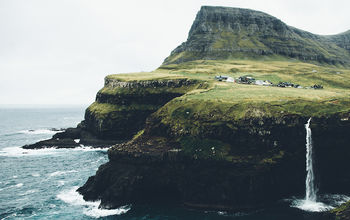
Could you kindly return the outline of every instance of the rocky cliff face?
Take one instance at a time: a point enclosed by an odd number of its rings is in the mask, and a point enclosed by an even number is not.
[[[328,38],[338,46],[345,49],[350,52],[350,29],[349,31],[336,35],[329,36],[325,36]]]
[[[166,103],[174,98],[182,95],[200,85],[200,83],[196,80],[184,78],[146,80],[136,81],[123,81],[106,76],[105,81],[105,86],[96,94],[96,101],[86,109],[85,118],[76,128],[70,128],[61,133],[55,134],[51,139],[38,142],[38,143],[23,146],[23,148],[32,149],[48,147],[67,148],[72,148],[84,145],[98,147],[109,147],[117,143],[128,140],[144,127],[146,118],[152,113],[156,111]],[[77,138],[80,142],[76,142]]]
[[[320,193],[349,193],[350,172],[334,172],[349,166],[350,149],[347,144],[350,140],[350,112],[349,103],[346,98],[331,96],[329,100],[320,101],[320,92],[312,99],[298,95],[293,96],[292,88],[275,100],[253,99],[254,94],[248,94],[246,99],[234,99],[245,94],[238,90],[226,95],[227,88],[236,84],[215,83],[207,79],[213,75],[199,75],[196,80],[181,78],[149,80],[123,80],[113,77],[107,77],[104,88],[97,93],[96,102],[87,109],[85,119],[80,127],[103,139],[130,139],[114,146],[108,150],[109,162],[101,166],[96,173],[78,190],[86,200],[101,200],[101,206],[105,208],[115,208],[122,205],[155,202],[177,203],[199,208],[230,210],[255,208],[280,199],[295,195],[303,195],[305,191],[305,124],[312,115],[311,128],[313,133],[316,179]],[[264,13],[250,10],[218,7],[202,7],[192,27],[187,41],[172,52],[171,56],[166,59],[165,64],[182,62],[198,59],[225,59],[233,57],[259,57],[263,55],[291,57],[311,61],[346,64],[349,60],[347,48],[347,35],[340,37],[322,37],[287,26],[279,20]],[[204,81],[212,84],[205,89],[198,89]],[[272,88],[266,87],[262,92],[270,93]],[[302,90],[310,94],[311,90]]]
[[[87,130],[88,130],[98,137],[104,139],[128,140],[140,130],[143,128],[146,119],[149,115],[157,110],[167,102],[174,98],[182,95],[193,88],[198,82],[194,80],[189,80],[185,78],[181,79],[159,80],[153,80],[133,81],[125,82],[107,77],[105,80],[105,87],[99,91],[96,97],[96,101],[86,110],[84,124]]]
[[[325,37],[306,32],[287,25],[278,19],[262,12],[255,11],[247,9],[203,6],[198,13],[189,33],[187,41],[175,49],[168,58],[165,59],[164,64],[179,63],[194,60],[207,59],[212,60],[234,58],[255,58],[262,55],[273,56],[277,55],[286,57],[299,59],[305,61],[317,61],[317,62],[334,64],[338,63],[343,64],[349,64],[350,57],[349,48],[349,33]]]
[[[175,202],[197,208],[233,210],[259,207],[273,201],[295,195],[303,195],[305,178],[305,130],[304,125],[308,118],[294,115],[285,115],[271,118],[253,117],[240,121],[230,121],[236,125],[231,127],[223,124],[206,124],[204,130],[199,133],[197,141],[191,142],[191,136],[174,132],[174,128],[168,128],[159,120],[149,119],[143,135],[127,143],[117,145],[108,151],[110,162],[100,167],[95,176],[89,178],[88,182],[78,190],[88,200],[94,200],[101,199],[101,207],[112,208],[131,203],[134,204],[146,202]],[[346,172],[333,172],[349,165],[350,150],[345,143],[349,141],[350,123],[346,120],[350,115],[346,113],[330,117],[312,118],[312,124],[314,147],[316,152],[315,167],[321,193],[345,193],[350,182],[350,175]],[[343,156],[338,157],[341,151]]]

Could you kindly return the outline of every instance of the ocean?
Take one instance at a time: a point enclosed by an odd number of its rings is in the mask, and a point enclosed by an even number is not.
[[[227,213],[218,211],[192,210],[181,206],[165,205],[136,205],[131,204],[112,210],[104,210],[98,209],[99,202],[87,202],[76,192],[77,188],[85,183],[89,176],[94,175],[99,166],[108,161],[106,149],[94,149],[84,146],[74,149],[57,149],[23,150],[21,146],[50,138],[56,131],[52,130],[74,127],[83,119],[85,107],[47,108],[28,108],[0,107],[0,219],[111,219],[132,220],[137,219],[150,220],[167,219],[172,220],[189,219],[223,219],[246,220],[285,220],[318,219],[321,214],[317,212],[310,212],[299,209],[293,203],[299,198],[287,198],[269,206],[263,209],[246,212]],[[332,196],[331,199],[325,195],[324,199],[330,199],[329,203],[336,205],[350,199],[345,196]]]

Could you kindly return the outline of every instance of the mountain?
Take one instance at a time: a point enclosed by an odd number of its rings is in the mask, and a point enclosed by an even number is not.
[[[323,36],[310,33],[287,25],[280,20],[272,16],[265,13],[248,9],[221,7],[203,6],[198,13],[189,33],[187,41],[182,44],[172,51],[170,56],[166,58],[163,64],[170,64],[196,60],[213,60],[235,58],[258,58],[262,55],[267,56],[279,56],[298,59],[304,61],[316,61],[320,63],[335,64],[350,64],[350,31],[338,35],[328,36]]]
[[[245,9],[214,7],[202,7],[192,27],[187,41],[173,51],[162,66],[151,72],[116,74],[106,76],[104,87],[97,93],[95,101],[86,109],[85,118],[78,126],[55,135],[52,139],[24,147],[26,148],[91,146],[106,147],[113,145],[108,151],[108,160],[78,191],[88,201],[99,201],[102,208],[116,208],[129,204],[176,204],[207,210],[242,211],[252,209],[261,209],[277,201],[303,194],[305,190],[305,122],[312,131],[312,141],[316,157],[314,166],[319,194],[350,194],[350,172],[345,171],[350,165],[350,135],[350,98],[349,32],[332,36],[319,36],[287,26],[279,20],[264,13]],[[257,79],[248,84],[239,80],[243,75]],[[233,78],[235,82],[216,79],[219,74]],[[258,81],[272,82],[267,86],[261,85]],[[321,65],[319,62],[345,65]],[[343,216],[343,207],[335,214]]]

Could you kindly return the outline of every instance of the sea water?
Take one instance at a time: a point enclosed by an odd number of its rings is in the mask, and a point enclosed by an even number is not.
[[[0,107],[0,219],[119,219],[123,220],[140,219],[146,220],[167,219],[177,220],[188,219],[208,219],[267,220],[279,220],[318,219],[319,213],[301,210],[290,206],[294,199],[281,200],[263,209],[246,212],[228,212],[199,210],[192,210],[181,206],[165,205],[148,205],[138,206],[131,204],[112,210],[98,209],[99,202],[87,202],[76,192],[77,188],[85,183],[89,176],[94,175],[99,166],[108,161],[106,149],[94,149],[87,146],[74,149],[56,149],[50,148],[38,150],[23,150],[21,146],[49,138],[59,129],[76,126],[83,118],[85,106],[79,107],[49,108],[24,108]],[[343,195],[337,199],[333,196],[328,198],[336,204],[344,201]]]

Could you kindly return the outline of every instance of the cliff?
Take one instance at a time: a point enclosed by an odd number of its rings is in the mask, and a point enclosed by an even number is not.
[[[193,125],[197,131],[197,135],[192,133],[183,125],[174,125],[170,127],[164,124],[162,119],[149,118],[145,129],[141,135],[126,143],[115,146],[108,151],[109,162],[99,168],[95,176],[89,178],[88,182],[78,190],[88,200],[101,200],[101,207],[114,208],[127,204],[136,204],[154,202],[162,202],[183,204],[192,207],[221,210],[241,210],[260,207],[277,200],[295,195],[300,195],[304,191],[305,175],[305,133],[304,124],[308,118],[301,116],[286,114],[272,117],[251,116],[237,121],[233,119],[224,121],[216,120],[212,122],[195,119],[201,127],[191,119],[186,120],[187,126]],[[350,182],[350,175],[346,172],[333,172],[349,165],[350,149],[345,145],[349,141],[350,123],[343,118],[348,118],[350,114],[346,113],[328,118],[313,118],[312,126],[316,151],[316,168],[318,177],[320,193],[347,193]],[[214,117],[222,117],[213,112]],[[171,114],[175,119],[179,115]],[[163,110],[161,108],[154,116]]]
[[[198,13],[189,33],[187,41],[182,44],[172,51],[170,56],[164,60],[164,65],[196,60],[213,60],[237,58],[254,58],[259,59],[261,56],[270,57],[292,58],[312,62],[319,62],[333,64],[344,64],[349,65],[350,56],[349,49],[350,45],[349,38],[349,32],[343,34],[331,36],[322,36],[313,34],[287,25],[280,20],[274,17],[262,12],[246,9],[221,7],[203,6]]]
[[[97,93],[96,100],[86,111],[84,123],[87,129],[100,138],[106,139],[128,140],[140,130],[143,128],[146,117],[157,110],[163,105],[174,98],[182,95],[194,88],[197,84],[196,80],[191,80],[187,78],[159,79],[150,79],[139,81],[137,80],[123,81],[116,75],[114,76],[107,76],[105,80],[105,86]]]
[[[260,207],[282,198],[303,194],[305,178],[305,123],[311,116],[316,162],[315,167],[320,193],[349,193],[350,175],[346,172],[333,172],[349,166],[350,150],[347,146],[350,129],[350,106],[349,97],[350,70],[345,67],[325,65],[320,63],[337,64],[348,64],[347,36],[319,36],[290,27],[279,20],[264,13],[242,9],[215,7],[202,7],[190,31],[188,40],[173,51],[160,68],[148,74],[112,75],[120,80],[107,83],[107,87],[101,90],[97,96],[97,107],[108,103],[118,106],[126,104],[127,106],[151,104],[155,107],[143,117],[143,126],[135,126],[133,130],[127,130],[124,135],[135,134],[130,140],[116,145],[108,150],[109,162],[101,166],[96,173],[78,190],[86,200],[101,200],[101,207],[114,208],[122,205],[155,202],[176,203],[198,208],[221,210],[239,210]],[[86,119],[90,127],[103,134],[113,134],[99,129],[98,125],[106,123],[115,136],[120,137],[118,128],[130,123],[130,119],[113,121],[110,109],[105,112],[106,119],[97,120],[100,111],[93,104],[88,110]],[[215,81],[217,74],[237,79],[244,74],[256,79],[267,80],[276,85],[280,82],[293,82],[299,88],[282,88],[275,86],[261,86]],[[152,89],[142,84],[153,84],[150,79],[164,76],[171,78],[186,77],[198,83],[180,86],[182,92],[168,94],[168,86]],[[160,94],[167,94],[163,103],[154,103]],[[311,89],[313,84],[323,84],[324,90]],[[136,79],[143,81],[140,85],[124,83]],[[149,97],[154,93],[158,95],[146,100],[143,94]],[[312,65],[304,61],[316,61]]]
[[[127,142],[116,145],[108,150],[109,162],[100,167],[95,176],[91,177],[79,190],[86,200],[101,200],[101,207],[112,208],[122,205],[155,202],[162,202],[184,204],[192,207],[221,210],[239,210],[260,207],[274,201],[294,195],[300,195],[304,192],[305,172],[305,122],[312,116],[311,126],[317,156],[316,161],[317,179],[321,184],[319,188],[321,193],[347,193],[350,178],[347,172],[333,172],[349,165],[350,150],[347,145],[350,128],[349,120],[350,114],[349,89],[348,85],[350,74],[349,70],[336,67],[321,66],[298,62],[294,63],[275,61],[208,61],[190,62],[179,65],[169,65],[152,72],[150,76],[167,73],[171,77],[189,76],[199,83],[183,95],[172,99],[146,118],[144,128]],[[264,78],[276,82],[289,79],[302,85],[321,83],[325,86],[323,90],[288,88],[227,83],[213,80],[216,71],[236,78],[244,73],[250,73],[256,78]],[[270,74],[265,74],[268,67]],[[122,77],[132,77],[126,74]]]
[[[86,200],[101,200],[101,207],[114,208],[122,205],[155,202],[176,203],[198,208],[221,210],[239,210],[260,207],[282,198],[303,194],[305,179],[305,123],[310,117],[315,151],[315,171],[320,193],[349,193],[350,176],[349,172],[333,172],[337,170],[343,170],[350,165],[350,149],[348,145],[350,138],[350,77],[348,43],[348,33],[332,36],[319,36],[290,27],[279,20],[264,13],[243,9],[216,7],[202,7],[190,31],[187,42],[176,48],[157,70],[147,73],[116,74],[105,77],[105,86],[97,93],[95,102],[86,110],[85,119],[77,128],[69,129],[50,140],[26,147],[31,148],[50,146],[71,147],[84,143],[92,145],[114,146],[108,150],[109,162],[101,166],[96,173],[78,190]],[[243,76],[248,76],[257,80],[269,82],[268,86],[238,81]],[[234,79],[236,83],[216,79],[220,75]],[[75,145],[74,138],[81,138],[80,143]]]
[[[113,75],[105,77],[105,86],[97,93],[95,102],[86,109],[85,118],[76,128],[70,128],[61,133],[55,134],[51,139],[38,142],[34,144],[23,146],[23,148],[30,149],[49,147],[68,148],[77,147],[83,145],[97,147],[109,147],[115,144],[129,139],[144,127],[145,120],[147,117],[173,98],[180,96],[200,85],[198,81],[184,77],[178,77],[175,75],[157,74],[155,78],[152,78],[152,74],[148,74],[145,80],[138,74],[136,78],[129,79],[122,74],[118,75]],[[79,138],[79,142],[75,141]],[[129,74],[128,77],[133,76]]]

